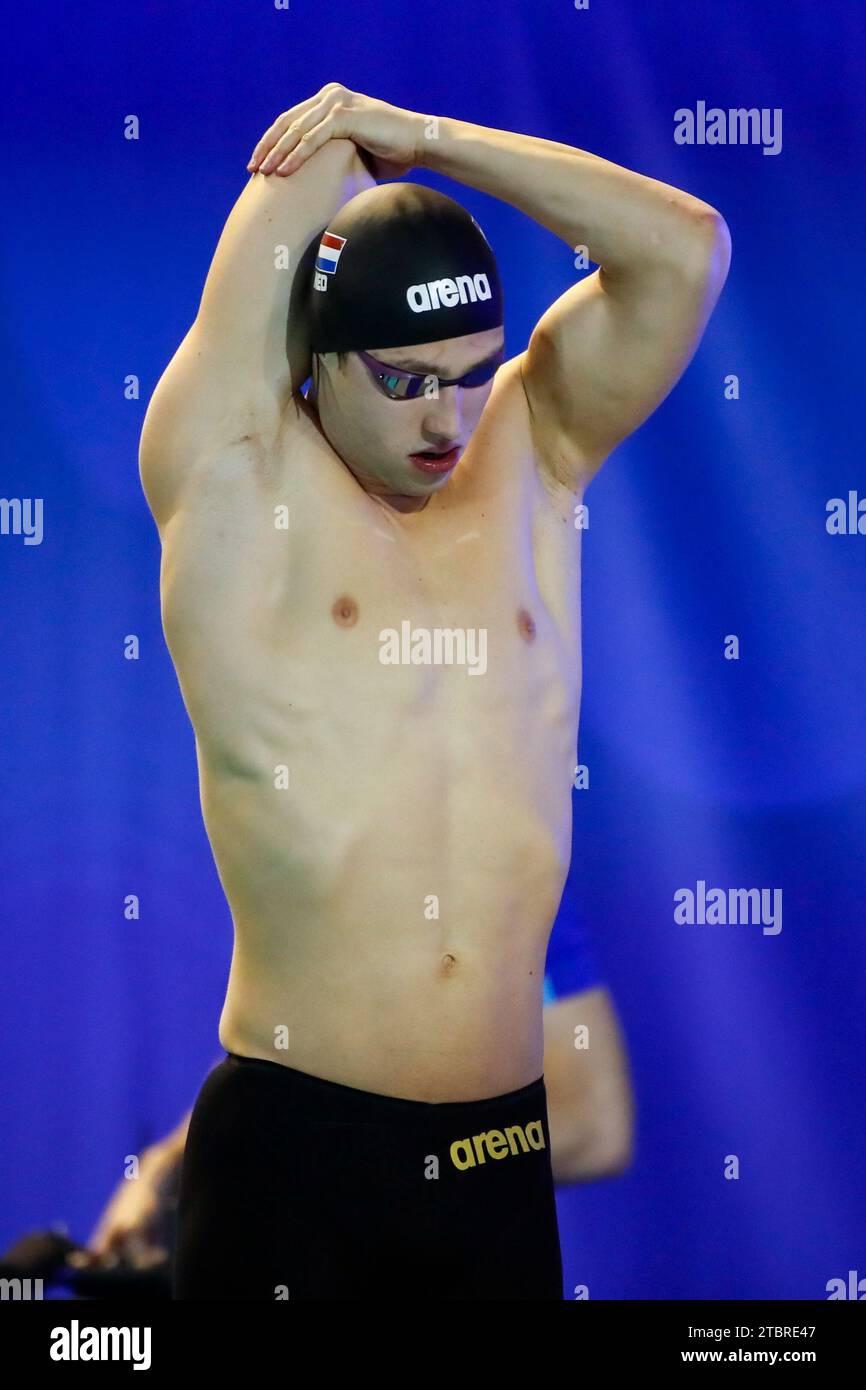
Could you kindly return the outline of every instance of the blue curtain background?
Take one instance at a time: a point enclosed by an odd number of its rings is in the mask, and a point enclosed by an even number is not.
[[[83,1241],[121,1173],[122,1160],[174,1126],[218,1054],[217,1023],[230,955],[230,922],[200,817],[193,740],[160,629],[157,536],[137,479],[137,436],[151,390],[193,317],[218,235],[244,183],[252,145],[280,111],[333,80],[400,105],[567,142],[688,190],[722,210],[734,238],[731,276],[693,364],[657,414],[609,460],[587,494],[581,757],[591,785],[575,795],[574,861],[560,917],[585,923],[626,1032],[638,1110],[637,1157],[626,1176],[558,1193],[567,1290],[588,1283],[592,1298],[826,1298],[826,1280],[866,1269],[864,938],[866,795],[866,535],[828,535],[827,500],[866,490],[863,450],[864,10],[838,0],[630,2],[441,0],[433,7],[394,3],[160,3],[125,7],[96,0],[75,8],[36,3],[8,15],[0,80],[3,109],[2,405],[5,424],[0,497],[44,498],[43,543],[0,535],[1,869],[3,964],[0,1243],[61,1220]],[[457,196],[478,217],[497,253],[507,292],[507,353],[521,352],[539,315],[575,279],[570,249],[508,205],[428,173],[416,176]],[[674,111],[697,105],[782,109],[783,149],[675,144]],[[781,888],[784,927],[677,925],[673,893],[697,885]],[[141,895],[141,921],[124,920],[126,894]],[[727,1154],[740,1156],[740,1180],[723,1179]],[[741,638],[740,660],[723,659],[728,633]],[[140,140],[123,139],[129,113],[141,118]],[[140,377],[141,399],[124,399],[127,374]],[[124,659],[126,635],[139,636],[140,660]],[[739,377],[739,400],[724,397],[729,375]]]

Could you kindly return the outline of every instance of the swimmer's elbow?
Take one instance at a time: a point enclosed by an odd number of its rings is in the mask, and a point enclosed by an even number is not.
[[[556,1180],[565,1183],[574,1183],[618,1175],[627,1170],[633,1162],[634,1127],[632,1105],[626,1095],[603,1094],[600,1090],[594,1095],[576,1094],[569,1098],[549,1093],[549,1118]]]
[[[633,1137],[619,1126],[600,1127],[596,1132],[573,1134],[570,1143],[566,1138],[558,1146],[554,1139],[553,1173],[557,1185],[568,1185],[623,1175],[631,1166],[634,1160]]]

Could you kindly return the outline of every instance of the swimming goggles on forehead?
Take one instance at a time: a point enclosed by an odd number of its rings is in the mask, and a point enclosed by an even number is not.
[[[435,373],[420,374],[402,370],[381,362],[366,351],[357,350],[357,354],[365,364],[379,390],[388,397],[395,400],[415,398],[424,392],[427,385],[432,382],[439,388],[456,385],[466,388],[478,387],[490,380],[504,360],[504,345],[496,354],[461,377],[450,379],[437,377]]]

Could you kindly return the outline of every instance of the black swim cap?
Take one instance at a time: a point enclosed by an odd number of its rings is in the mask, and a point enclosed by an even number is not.
[[[478,223],[466,209],[446,195],[421,185],[395,181],[366,189],[346,203],[308,249],[306,261],[312,261],[309,306],[311,350],[318,353],[397,348],[468,335],[501,326],[504,321],[502,289],[493,252]]]

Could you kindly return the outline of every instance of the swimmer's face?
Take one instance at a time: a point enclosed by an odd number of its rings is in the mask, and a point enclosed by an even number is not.
[[[418,498],[418,505],[448,482],[477,424],[493,386],[494,377],[478,387],[439,386],[439,381],[461,377],[503,351],[504,330],[500,327],[475,334],[401,349],[371,348],[368,352],[381,363],[428,378],[424,389],[415,397],[391,399],[376,381],[374,373],[358,353],[350,353],[339,363],[336,352],[313,356],[313,376],[316,406],[325,436],[368,493],[395,498]],[[442,452],[455,449],[443,472],[430,472],[412,456],[425,451]]]

